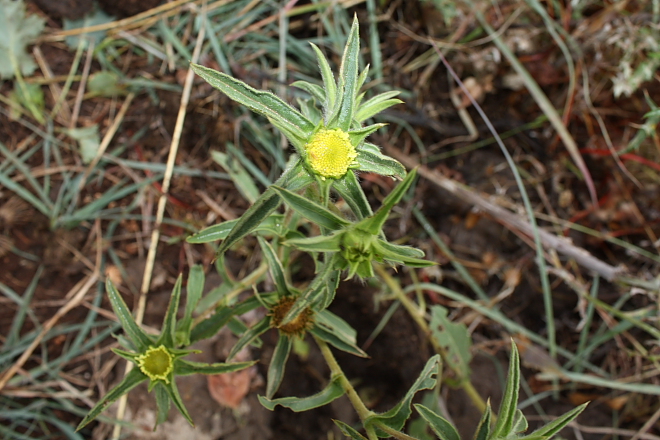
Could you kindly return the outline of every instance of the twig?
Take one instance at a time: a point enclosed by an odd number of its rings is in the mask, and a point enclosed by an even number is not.
[[[436,185],[446,190],[458,198],[476,206],[486,212],[505,225],[508,229],[517,229],[528,235],[532,236],[533,228],[525,219],[493,203],[472,189],[419,164],[415,159],[405,155],[393,148],[388,147],[388,153],[410,168],[419,167],[418,173]],[[576,246],[566,237],[560,237],[544,230],[538,229],[542,245],[547,249],[553,249],[562,254],[573,259],[579,264],[589,270],[596,272],[608,281],[619,281],[626,271],[624,267],[620,266],[614,267],[595,257],[584,249]]]

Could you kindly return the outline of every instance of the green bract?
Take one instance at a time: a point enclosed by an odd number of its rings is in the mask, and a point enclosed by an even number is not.
[[[136,365],[120,383],[108,392],[90,411],[78,426],[78,430],[92,421],[110,404],[142,382],[149,380],[149,391],[155,390],[158,413],[156,425],[166,420],[172,401],[189,423],[193,423],[180,397],[175,380],[176,376],[196,374],[217,374],[239,370],[251,366],[255,362],[205,364],[181,359],[186,355],[197,351],[178,348],[177,335],[181,335],[183,340],[190,340],[190,328],[188,320],[199,298],[196,293],[199,284],[203,285],[203,279],[198,276],[200,266],[194,266],[191,270],[188,286],[189,292],[184,320],[177,323],[176,317],[181,293],[182,278],[179,277],[174,287],[168,308],[165,316],[160,335],[156,338],[145,333],[135,321],[130,311],[114,285],[108,280],[105,285],[112,307],[122,326],[127,339],[121,338],[135,352],[113,349],[115,353]]]

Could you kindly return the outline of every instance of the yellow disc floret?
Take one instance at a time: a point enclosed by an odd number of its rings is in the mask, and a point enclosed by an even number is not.
[[[137,357],[138,365],[141,371],[148,376],[151,381],[161,380],[169,384],[169,375],[173,370],[173,356],[165,346],[162,345],[156,348],[152,347],[142,354]]]
[[[345,132],[339,129],[321,129],[313,135],[305,147],[307,163],[313,170],[323,178],[328,177],[338,179],[344,176],[357,157],[357,153],[350,141],[349,135]]]

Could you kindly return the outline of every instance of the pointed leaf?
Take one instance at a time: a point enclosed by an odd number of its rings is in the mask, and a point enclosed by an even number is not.
[[[387,125],[383,123],[379,123],[364,127],[354,130],[349,131],[348,134],[352,145],[359,146],[364,140],[368,136],[379,129]]]
[[[325,56],[319,48],[314,43],[310,43],[317,57],[324,86],[323,87],[326,97],[324,101],[324,107],[328,110],[333,108],[335,104],[337,89],[334,76],[327,60]]]
[[[420,249],[409,246],[399,245],[381,240],[379,240],[378,245],[388,252],[398,255],[403,258],[409,258],[424,259],[425,253]]]
[[[332,420],[338,426],[341,431],[346,437],[350,437],[353,440],[369,440],[363,436],[356,430],[345,423],[338,420]]]
[[[271,399],[275,394],[279,388],[284,374],[286,362],[292,347],[292,338],[280,333],[279,338],[271,359],[267,374],[267,379],[266,398]]]
[[[233,316],[233,310],[230,308],[223,308],[218,310],[210,317],[202,321],[191,330],[190,337],[190,341],[191,343],[214,336],[220,329],[226,325]]]
[[[431,306],[431,319],[429,325],[431,332],[431,337],[441,346],[445,349],[447,355],[445,361],[451,369],[460,375],[461,379],[468,379],[470,375],[470,370],[469,365],[472,357],[469,348],[473,345],[466,325],[462,323],[453,323],[447,317],[447,309],[438,305]]]
[[[156,421],[154,427],[154,431],[158,425],[164,423],[167,419],[169,414],[170,406],[171,402],[169,396],[165,387],[162,383],[157,383],[155,390],[155,395],[157,407],[157,416]]]
[[[392,208],[398,203],[408,190],[412,184],[416,176],[416,170],[414,169],[408,174],[404,180],[397,185],[383,201],[382,206],[370,217],[359,222],[356,226],[360,229],[368,232],[373,235],[376,235],[380,233],[384,224],[387,219]]]
[[[367,354],[357,346],[357,332],[344,320],[328,310],[324,309],[315,315],[315,328],[329,335],[317,335],[322,339],[339,349],[343,350],[361,357],[367,357]]]
[[[107,406],[118,399],[122,395],[127,393],[132,389],[145,380],[147,380],[147,376],[142,373],[139,369],[133,368],[118,385],[111,389],[89,412],[80,423],[76,429],[77,431],[81,429],[102,413]]]
[[[327,278],[334,270],[339,258],[338,253],[326,254],[327,261],[325,261],[320,271],[308,286],[301,296],[299,296],[287,314],[282,321],[283,325],[288,323],[298,316],[305,308],[309,307],[311,308],[321,298],[326,286],[324,282]]]
[[[201,299],[205,282],[205,276],[203,268],[201,265],[195,265],[190,268],[188,277],[186,303],[183,319],[177,324],[177,342],[181,343],[178,345],[186,346],[190,345],[190,334],[192,323],[192,314],[200,300]]]
[[[280,295],[288,295],[289,291],[288,286],[282,265],[275,251],[267,241],[261,237],[258,237],[259,244],[263,252],[263,256],[268,264],[268,268],[276,287],[277,291]]]
[[[325,103],[326,99],[326,94],[324,89],[320,86],[316,84],[313,84],[307,81],[299,80],[291,83],[291,85],[307,92],[321,103]]]
[[[164,319],[161,334],[156,343],[156,345],[162,344],[169,348],[174,348],[175,342],[176,317],[179,305],[181,292],[182,281],[182,277],[180,274],[173,289],[169,304]]]
[[[139,353],[145,351],[153,344],[153,340],[138,326],[123,299],[110,279],[106,279],[106,290],[111,303],[111,305],[123,329],[127,336],[132,342]]]
[[[289,206],[297,212],[312,222],[328,229],[333,230],[341,229],[350,223],[322,206],[304,197],[280,187],[274,186],[272,187]]]
[[[437,381],[436,377],[441,360],[439,355],[435,355],[429,359],[420,375],[401,401],[393,408],[385,413],[371,416],[365,419],[364,423],[366,427],[370,425],[377,427],[380,423],[396,430],[400,430],[410,416],[411,412],[411,402],[414,396],[418,391],[435,387]],[[379,430],[380,437],[386,435]]]
[[[428,267],[436,265],[434,262],[427,260],[411,257],[406,254],[410,253],[409,249],[415,249],[407,246],[401,246],[386,242],[383,240],[377,240],[373,246],[379,257],[391,263],[404,265],[410,267]]]
[[[460,440],[460,436],[454,426],[449,422],[447,420],[436,414],[428,408],[420,404],[415,404],[414,406],[418,413],[423,417],[440,440]]]
[[[177,388],[176,383],[173,379],[168,385],[163,384],[163,386],[167,392],[170,398],[179,411],[190,424],[191,426],[195,426],[182,400]]]
[[[281,201],[280,197],[273,187],[269,187],[259,198],[240,218],[220,246],[217,252],[219,255],[227,251],[232,245],[255,229],[277,209]],[[280,178],[276,181],[274,185],[290,189],[292,191],[297,190],[313,181],[309,174],[303,167],[302,163],[299,158],[293,167],[288,168]]]
[[[347,132],[351,127],[353,120],[354,107],[354,102],[357,95],[358,79],[359,45],[360,47],[359,34],[359,26],[357,16],[355,16],[353,22],[348,38],[342,60],[340,71],[340,76],[343,81],[342,100],[338,116],[338,127]]]
[[[227,360],[231,360],[239,352],[246,346],[250,344],[270,328],[271,320],[269,316],[263,318],[256,324],[243,333],[243,334],[236,343],[227,357]]]
[[[523,413],[520,409],[517,409],[514,417],[514,421],[512,430],[512,434],[519,434],[525,432],[528,428],[528,423]]]
[[[175,365],[175,376],[183,376],[197,374],[203,374],[207,375],[218,374],[222,374],[242,370],[255,364],[257,361],[229,363],[214,363],[212,364],[195,362],[179,359]]]
[[[520,381],[520,377],[519,356],[517,348],[512,339],[511,346],[511,356],[507,380],[505,389],[500,406],[497,422],[491,435],[495,437],[506,437],[512,433],[517,406]]]
[[[243,82],[221,72],[199,65],[191,63],[192,70],[212,86],[226,94],[230,98],[277,123],[287,127],[289,131],[301,133],[303,137],[308,137],[314,129],[314,125],[297,110],[290,106],[280,98],[270,92],[256,90]]]
[[[487,402],[486,408],[481,418],[474,435],[474,440],[489,440],[492,438],[490,434],[491,424],[492,411],[490,403],[490,399]]]
[[[334,190],[345,200],[359,221],[373,214],[373,212],[359,183],[356,176],[353,172],[348,172],[343,178],[336,180],[333,186]]]
[[[202,230],[187,238],[186,241],[192,244],[199,244],[223,240],[226,238],[239,219],[236,219],[223,222],[219,224],[213,225]],[[280,232],[281,226],[284,219],[284,215],[272,215],[264,219],[262,223],[253,230],[256,232],[261,232],[265,235],[278,235]]]
[[[317,325],[313,327],[310,331],[313,335],[333,346],[338,349],[356,356],[365,358],[369,356],[355,344],[344,340],[329,330]]]
[[[225,239],[232,229],[235,226],[239,219],[235,219],[216,224],[206,228],[194,234],[186,239],[187,243],[199,244],[217,241]]]
[[[278,405],[288,408],[295,412],[302,412],[328,404],[343,395],[344,391],[336,377],[330,382],[328,386],[318,393],[311,396],[299,398],[297,397],[286,397],[272,400],[258,395],[259,402],[266,408],[272,411]]]
[[[283,244],[307,252],[336,252],[340,250],[341,234],[335,233],[327,236],[321,235],[317,236],[286,240]]]
[[[398,99],[392,99],[401,92],[395,91],[389,91],[377,95],[360,105],[354,118],[356,120],[361,123],[367,119],[384,110],[394,105],[402,103],[404,102]]]
[[[406,171],[404,166],[401,163],[390,157],[382,154],[377,146],[369,143],[364,143],[362,147],[358,151],[358,155],[356,159],[359,165],[358,169],[365,172],[373,172],[381,175],[395,177],[403,179],[406,175]]]
[[[543,436],[549,440],[558,433],[573,420],[588,406],[588,402],[575,408],[568,412],[542,427],[536,430],[529,435],[524,437],[526,439],[530,436],[538,437],[539,436]]]

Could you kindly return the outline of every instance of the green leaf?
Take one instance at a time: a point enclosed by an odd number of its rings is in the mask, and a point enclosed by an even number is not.
[[[191,426],[195,426],[182,400],[177,388],[175,380],[171,380],[169,384],[163,384],[163,385],[169,396],[179,411],[190,424]]]
[[[175,364],[174,372],[176,376],[183,376],[197,374],[203,374],[207,375],[220,374],[242,370],[255,364],[257,361],[229,363],[214,363],[212,364],[196,362],[180,359],[178,359]]]
[[[334,108],[337,95],[337,88],[332,70],[330,68],[328,61],[320,49],[314,44],[310,43],[317,57],[324,86],[324,91],[326,99],[324,101],[324,105],[326,112],[331,109]]]
[[[512,339],[511,344],[511,356],[507,380],[505,389],[500,406],[497,422],[490,437],[507,437],[513,433],[514,422],[517,408],[520,379],[519,354],[516,346]]]
[[[24,110],[23,109],[29,110],[29,114],[42,124],[44,123],[45,98],[41,85],[16,81],[12,91],[9,95],[9,99],[20,104],[23,108],[11,106],[10,111],[10,117],[13,119],[19,119]]]
[[[490,399],[487,402],[486,408],[481,418],[474,435],[474,440],[489,440],[492,438],[490,434],[491,424],[492,411],[490,403]]]
[[[310,221],[322,227],[332,230],[338,230],[350,224],[350,222],[342,218],[320,205],[304,197],[283,188],[275,186],[272,187],[290,207]]]
[[[531,440],[527,437],[537,437],[541,436],[549,440],[553,437],[572,421],[588,406],[588,402],[575,408],[542,427],[536,430],[527,436],[523,437],[526,440]]]
[[[401,92],[395,91],[388,91],[375,96],[359,106],[354,119],[361,123],[393,105],[403,103],[403,101],[396,99],[391,99],[398,95]]]
[[[379,239],[374,242],[373,246],[377,254],[385,260],[395,264],[400,264],[411,267],[429,267],[436,264],[434,262],[409,256],[412,252],[410,250],[415,248],[397,245]]]
[[[446,350],[446,361],[451,370],[459,373],[462,379],[468,379],[470,375],[470,370],[469,366],[471,359],[470,347],[473,345],[467,328],[464,324],[451,322],[447,317],[447,309],[438,305],[431,306],[431,319],[429,324],[432,338],[441,346]]]
[[[351,438],[353,440],[368,440],[352,427],[341,421],[332,419],[333,421],[339,428],[344,435]]]
[[[357,129],[349,131],[348,133],[350,140],[351,144],[355,146],[359,146],[364,140],[368,136],[379,129],[387,125],[383,123],[379,123]]]
[[[400,201],[412,184],[416,175],[416,170],[412,170],[403,181],[398,184],[385,198],[381,207],[370,217],[362,220],[356,224],[356,228],[374,235],[376,235],[380,233],[384,224],[387,219],[392,208]]]
[[[364,420],[364,426],[373,426],[377,427],[380,424],[387,426],[395,430],[399,430],[404,426],[405,422],[410,416],[411,412],[411,402],[414,396],[418,391],[435,387],[437,381],[436,377],[441,360],[439,354],[431,357],[415,382],[400,402],[393,408],[385,413],[371,416]],[[378,434],[381,438],[388,435],[378,429]]]
[[[369,356],[355,344],[344,340],[330,330],[317,325],[313,327],[310,331],[313,335],[342,351],[352,354],[356,356],[365,358]]]
[[[359,26],[357,16],[355,16],[353,22],[348,38],[343,55],[339,74],[343,82],[342,101],[338,116],[338,127],[344,131],[348,132],[353,122],[354,102],[357,95],[358,77],[359,48],[360,44],[359,37]]]
[[[340,250],[341,236],[340,232],[326,236],[322,235],[302,238],[298,238],[286,240],[283,244],[307,252],[336,252]]]
[[[24,1],[0,0],[0,79],[8,80],[13,78],[17,70],[24,76],[31,75],[36,68],[36,64],[26,49],[42,32],[45,24],[45,20],[36,15],[27,16]]]
[[[243,333],[232,349],[227,357],[227,360],[230,360],[237,354],[246,346],[250,344],[257,339],[260,335],[264,333],[270,328],[271,320],[270,316],[266,316],[253,326]]]
[[[111,97],[127,93],[127,88],[126,84],[122,83],[119,76],[114,71],[104,70],[91,74],[89,78],[87,90],[94,96]]]
[[[194,234],[186,239],[187,243],[199,244],[217,241],[225,239],[236,224],[239,219],[234,219],[210,226]]]
[[[297,110],[290,106],[280,98],[270,92],[256,90],[243,82],[225,74],[203,66],[191,63],[192,70],[215,88],[221,91],[235,101],[268,118],[279,126],[285,127],[288,132],[299,133],[302,138],[308,138],[315,128],[313,123],[306,118]]]
[[[313,84],[307,81],[299,80],[291,83],[291,85],[307,92],[314,98],[318,100],[319,102],[324,103],[326,100],[326,94],[324,89],[320,86],[316,84]]]
[[[358,155],[356,159],[359,165],[358,169],[365,172],[373,172],[385,176],[397,177],[403,179],[406,175],[405,167],[401,163],[390,157],[383,155],[378,147],[369,143],[364,143],[362,147],[358,151]]]
[[[98,123],[87,127],[75,128],[63,130],[66,134],[77,142],[79,147],[81,158],[84,164],[90,164],[96,156],[100,146],[100,136],[98,132]]]
[[[227,221],[214,225],[208,227],[187,238],[186,241],[192,244],[200,244],[222,240],[226,238],[239,219]],[[284,220],[284,215],[272,215],[264,219],[262,223],[254,229],[254,232],[260,232],[266,235],[279,235],[282,223]]]
[[[352,172],[348,172],[343,178],[336,180],[333,186],[334,190],[345,200],[359,221],[372,215],[373,212],[367,200],[366,196],[357,179],[356,175]]]
[[[157,407],[157,416],[156,421],[154,427],[154,431],[158,425],[164,423],[167,419],[169,414],[170,406],[171,402],[169,396],[165,387],[162,383],[157,383],[155,389],[155,395]]]
[[[528,427],[528,423],[523,413],[520,409],[517,409],[515,413],[513,426],[512,430],[512,434],[519,434],[526,431]]]
[[[217,151],[211,151],[211,156],[213,160],[224,168],[230,176],[236,187],[243,197],[251,203],[255,203],[259,196],[260,192],[250,175],[241,164],[236,157]]]
[[[267,241],[261,237],[257,237],[265,259],[268,264],[268,268],[275,284],[277,290],[280,295],[286,295],[290,294],[282,265],[275,251]]]
[[[277,391],[282,381],[285,369],[285,365],[290,353],[292,346],[292,338],[280,333],[279,338],[271,359],[267,374],[267,379],[266,398],[271,399]]]
[[[186,303],[183,319],[178,322],[177,327],[177,342],[180,345],[186,346],[190,345],[190,335],[192,323],[192,316],[194,311],[202,296],[205,282],[205,276],[203,268],[201,265],[195,265],[190,268],[188,277]]]
[[[89,412],[80,423],[76,429],[77,431],[81,429],[101,414],[106,407],[110,404],[145,380],[147,380],[147,376],[141,372],[138,368],[133,368],[118,385],[111,389]]]
[[[190,341],[191,343],[214,336],[220,329],[226,325],[233,316],[233,310],[229,308],[223,308],[217,311],[210,317],[202,321],[191,330],[190,337]]]
[[[63,19],[63,30],[70,30],[94,26],[108,23],[113,21],[114,17],[108,15],[102,10],[95,5],[93,11],[82,18],[75,20]],[[103,30],[89,33],[84,33],[80,35],[73,35],[65,37],[66,44],[72,49],[76,49],[79,45],[81,39],[89,40],[93,40],[95,43],[95,47],[99,45],[105,37],[107,31]]]
[[[287,314],[282,321],[282,325],[286,324],[295,318],[307,307],[313,307],[322,296],[326,287],[325,281],[331,274],[334,270],[339,258],[337,253],[332,254],[326,254],[327,261],[324,262],[320,271],[308,286],[301,296],[299,296]]]
[[[258,396],[260,403],[266,408],[272,411],[278,405],[288,408],[295,412],[302,412],[328,404],[343,395],[344,391],[339,383],[339,379],[333,378],[327,387],[318,393],[311,396],[299,398],[297,397],[287,397],[270,400],[262,396]]]
[[[106,290],[111,303],[111,305],[124,331],[135,347],[138,352],[144,352],[155,342],[138,326],[123,299],[110,279],[106,279]]]
[[[277,192],[270,186],[259,198],[239,219],[218,249],[217,254],[222,254],[239,240],[256,228],[274,212],[279,206],[281,201]],[[298,158],[293,166],[289,167],[283,174],[273,185],[281,187],[294,191],[313,182],[312,178],[302,165],[302,161]]]
[[[453,425],[445,419],[436,414],[428,408],[420,404],[415,404],[414,406],[418,413],[423,417],[440,440],[461,440],[457,431]]]
[[[357,345],[357,332],[348,323],[338,316],[328,310],[324,309],[315,315],[315,327],[311,332],[337,348],[361,357],[369,356],[361,349]]]
[[[174,348],[176,340],[175,336],[177,312],[178,310],[180,300],[182,281],[182,276],[179,275],[173,289],[169,304],[164,318],[160,336],[157,341],[156,345],[162,344],[169,348]]]

